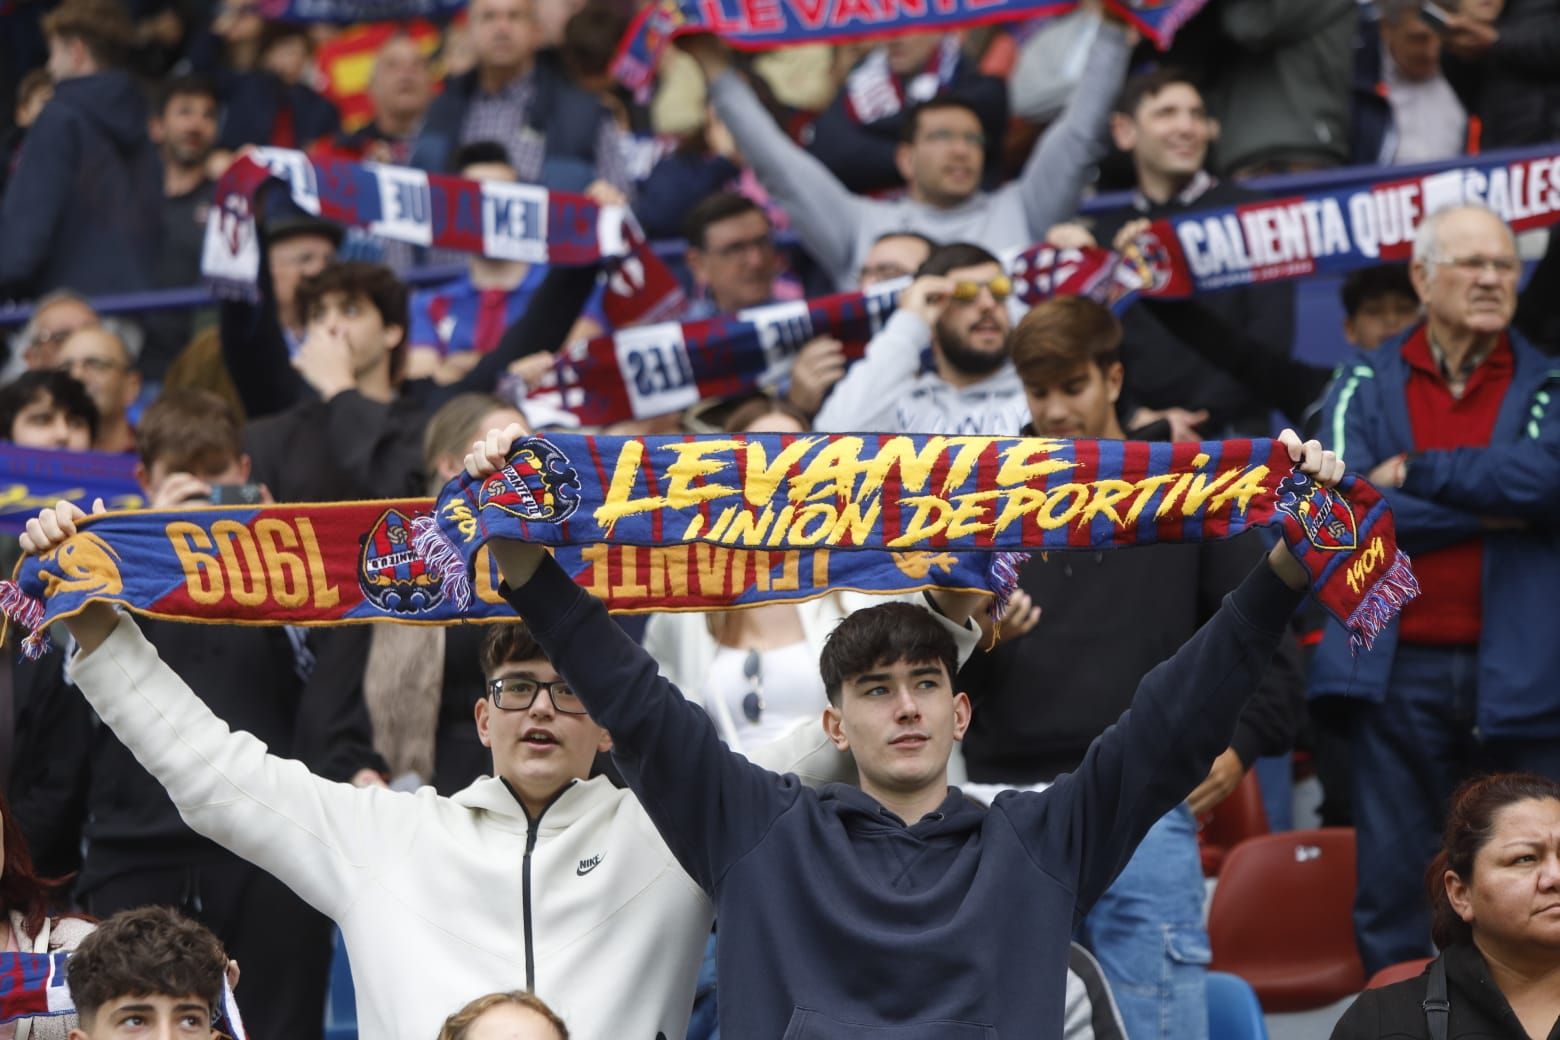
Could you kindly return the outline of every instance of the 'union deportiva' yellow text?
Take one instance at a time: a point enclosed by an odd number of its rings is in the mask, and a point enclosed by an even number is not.
[[[1043,531],[1104,517],[1118,527],[1133,527],[1151,507],[1155,522],[1215,512],[1233,503],[1234,511],[1244,513],[1253,497],[1265,493],[1266,464],[1208,472],[1209,456],[1197,454],[1190,470],[1129,481],[1109,478],[1052,485],[1078,463],[1052,455],[1062,441],[950,436],[928,438],[918,453],[911,437],[893,437],[864,457],[865,438],[841,436],[819,446],[823,438],[800,438],[769,459],[765,443],[717,439],[660,446],[675,457],[661,470],[665,492],[657,495],[643,493],[644,444],[631,440],[622,446],[605,499],[593,517],[609,537],[619,519],[660,510],[688,510],[710,503],[708,528],[703,513],[691,517],[681,539],[752,548],[879,545],[892,549],[914,546],[940,535],[951,541],[987,535],[998,539],[1015,524],[1031,523]],[[901,531],[890,539],[881,531],[882,491],[891,477],[898,479]],[[971,488],[983,451],[999,445],[995,487]],[[945,459],[948,467],[940,488],[927,487],[935,466]],[[744,484],[721,483],[745,471]],[[737,468],[738,454],[744,454],[745,469]]]

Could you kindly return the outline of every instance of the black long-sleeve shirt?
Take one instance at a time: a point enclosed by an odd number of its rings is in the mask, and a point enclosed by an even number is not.
[[[1041,624],[1030,634],[973,657],[959,675],[960,687],[972,696],[975,711],[962,748],[971,781],[1016,784],[1047,782],[1080,766],[1092,742],[1127,709],[1143,677],[1182,646],[1216,611],[1225,595],[1236,588],[1266,551],[1259,535],[1253,532],[1227,542],[1155,545],[1122,551],[1035,554],[1020,571],[1019,584],[1043,610]],[[1248,768],[1261,755],[1281,753],[1292,747],[1303,693],[1296,642],[1287,636],[1255,693],[1242,710],[1230,744]]]

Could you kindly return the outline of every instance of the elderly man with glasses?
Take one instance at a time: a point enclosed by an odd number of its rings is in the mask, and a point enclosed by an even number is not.
[[[26,370],[50,370],[58,367],[60,349],[66,340],[78,330],[99,324],[100,317],[86,298],[69,290],[57,290],[40,298],[34,306],[32,317],[27,324],[11,341],[11,356],[0,376],[0,382],[8,382]]]
[[[1444,822],[1443,809],[1456,783],[1478,772],[1516,770],[1560,777],[1560,662],[1554,592],[1560,581],[1560,369],[1511,328],[1521,267],[1512,233],[1495,212],[1472,205],[1439,210],[1417,230],[1411,275],[1426,317],[1397,340],[1345,364],[1329,395],[1322,437],[1383,489],[1423,590],[1367,655],[1351,656],[1343,630],[1330,625],[1313,665],[1310,694],[1349,706],[1355,774],[1354,801],[1359,841],[1355,928],[1367,971],[1431,952],[1422,880]]]
[[[1012,322],[1006,303],[1013,289],[996,257],[978,246],[958,243],[935,248],[918,270],[916,280],[901,293],[899,307],[869,343],[864,358],[849,369],[817,415],[814,428],[823,431],[905,432],[992,435],[1011,433],[1029,420],[1022,385],[1010,364],[1007,347]],[[923,371],[922,356],[929,347],[933,369]]]

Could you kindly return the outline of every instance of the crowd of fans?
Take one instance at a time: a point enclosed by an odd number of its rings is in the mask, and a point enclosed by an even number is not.
[[[1336,1036],[1447,1036],[1420,1005],[1450,998],[1453,1035],[1554,1036],[1560,1021],[1560,657],[1553,589],[1560,587],[1560,250],[1477,206],[1426,215],[1409,264],[1361,269],[1342,280],[1333,367],[1297,356],[1298,289],[1284,281],[1110,311],[1085,297],[1060,297],[1021,314],[1000,257],[1019,246],[1126,246],[1150,219],[1264,198],[1261,176],[1398,165],[1560,141],[1560,0],[1210,0],[1161,54],[1097,0],[1059,18],[746,54],[703,34],[670,49],[643,104],[608,69],[636,7],[627,0],[472,0],[454,20],[334,26],[268,20],[253,0],[16,0],[0,15],[0,298],[28,307],[0,373],[0,439],[21,448],[131,455],[148,506],[426,496],[556,415],[527,401],[565,345],[614,330],[602,297],[611,271],[444,253],[321,220],[271,184],[254,200],[262,248],[258,298],[102,314],[104,297],[196,286],[216,178],[246,148],[270,146],[568,191],[628,207],[652,238],[678,239],[688,321],[907,278],[896,309],[856,360],[829,334],[807,342],[774,392],[713,401],[608,432],[904,432],[1178,441],[1272,434],[1276,419],[1317,439],[1294,455],[1325,480],[1335,456],[1383,490],[1423,590],[1369,653],[1354,655],[1342,627],[1294,604],[1283,554],[1254,532],[1229,541],[1031,558],[996,634],[965,596],[914,596],[886,608],[855,592],[734,612],[624,618],[579,647],[563,631],[555,574],[516,554],[501,562],[526,625],[237,627],[82,613],[41,660],[9,653],[0,688],[0,952],[69,951],[77,1037],[115,1037],[126,1020],[166,1022],[206,1037],[233,984],[251,1037],[321,1038],[335,928],[346,936],[364,1037],[850,1036],[853,1022],[943,1020],[895,1038],[980,1036],[973,988],[1033,973],[1039,1036],[1188,1040],[1207,1036],[1205,893],[1197,830],[1263,757],[1303,762],[1323,786],[1322,823],[1356,829],[1355,934],[1366,972],[1444,951],[1426,977],[1360,1000]],[[858,679],[931,660],[954,709],[902,699],[937,765],[912,793],[859,741]],[[77,515],[61,509],[3,546],[6,566],[69,535]],[[736,753],[823,791],[810,801],[702,748],[701,729]],[[688,737],[667,744],[618,687],[639,690]],[[633,669],[639,644],[683,695],[673,706]],[[0,1040],[65,1036],[65,1019],[0,1025]],[[1011,918],[975,952],[963,927]],[[842,949],[909,963],[840,966]],[[1055,948],[1012,939],[1023,926],[1054,933]],[[882,904],[866,879],[925,902]],[[1163,728],[1112,726],[1130,706]],[[1081,206],[1101,192],[1124,192],[1116,209]]]

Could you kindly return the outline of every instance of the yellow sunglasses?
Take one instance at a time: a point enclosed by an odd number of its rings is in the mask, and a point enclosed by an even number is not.
[[[1011,280],[1005,276],[999,276],[985,283],[970,281],[956,281],[952,286],[951,299],[963,303],[973,302],[977,299],[982,288],[988,290],[995,301],[1002,302],[1012,294],[1013,289]]]

